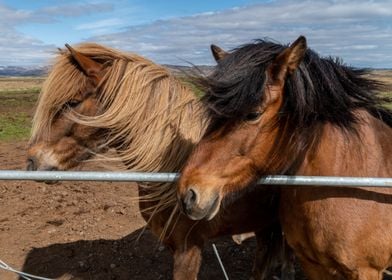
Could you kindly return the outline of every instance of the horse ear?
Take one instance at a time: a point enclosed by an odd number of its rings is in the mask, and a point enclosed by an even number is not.
[[[64,55],[66,52],[66,50],[60,48],[56,48],[58,49],[58,52],[60,55]]]
[[[277,56],[272,65],[272,78],[283,81],[287,74],[292,74],[296,70],[303,59],[305,55],[307,48],[306,38],[304,36],[300,36],[299,38]]]
[[[70,45],[66,44],[65,45],[70,52],[70,53],[72,57],[77,63],[82,70],[86,75],[87,76],[93,80],[97,86],[102,78],[103,72],[102,73],[103,68],[101,64],[82,54],[74,49],[70,46]]]
[[[228,53],[219,47],[213,44],[212,43],[210,47],[214,58],[216,62],[218,62],[225,57]]]

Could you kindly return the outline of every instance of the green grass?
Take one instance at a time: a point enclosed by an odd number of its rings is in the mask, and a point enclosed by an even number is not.
[[[8,87],[0,87],[0,141],[6,142],[24,140],[28,139],[30,135],[31,123],[31,116],[39,94],[41,87],[36,85],[28,85],[24,87],[12,86]],[[7,82],[4,78],[1,82]]]
[[[388,92],[383,92],[381,95],[381,96],[386,97],[390,99],[391,99],[391,102],[385,103],[383,106],[391,110],[392,110],[392,95],[392,91],[386,91]]]
[[[26,107],[32,106],[36,103],[38,96],[39,93],[41,89],[40,87],[33,87],[35,88],[21,89],[0,89],[0,107],[11,107],[28,106]]]
[[[22,94],[31,93],[35,93],[35,94],[40,92],[41,88],[41,87],[36,86],[38,87],[25,88],[7,89],[0,89],[0,95],[5,95]]]
[[[196,96],[201,97],[202,97],[204,93],[194,84],[190,78],[183,76],[179,76],[179,79],[181,82],[182,83],[188,87],[194,92]]]
[[[12,114],[0,114],[0,141],[8,141],[6,142],[17,140],[25,140],[29,138],[31,125],[31,119],[26,113],[22,112],[16,112]]]
[[[391,111],[392,109],[392,102],[388,103],[384,106],[390,109]],[[386,92],[385,95],[386,96],[392,99],[392,92]]]

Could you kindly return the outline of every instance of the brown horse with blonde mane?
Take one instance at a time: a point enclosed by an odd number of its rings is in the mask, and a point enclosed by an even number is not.
[[[131,170],[154,172],[168,172],[179,171],[196,143],[204,132],[208,122],[203,106],[190,88],[185,85],[165,68],[137,55],[124,53],[95,44],[87,43],[74,48],[67,45],[68,50],[61,51],[42,89],[34,119],[27,164],[27,170],[67,170],[78,166],[85,161],[104,152],[111,147],[117,150],[116,160],[120,160]],[[260,189],[256,194],[245,194],[235,202],[228,202],[227,210],[210,221],[193,221],[177,210],[176,187],[172,184],[155,184],[139,185],[140,207],[142,214],[152,232],[173,251],[174,261],[173,278],[178,279],[196,279],[201,261],[201,250],[207,240],[219,236],[255,231],[257,236],[258,248],[253,275],[258,279],[272,279],[271,274],[281,260],[280,252],[282,243],[281,229],[276,215],[270,215],[278,205],[276,195]],[[257,216],[260,222],[253,223]]]
[[[219,212],[222,199],[245,188],[265,174],[308,175],[325,176],[392,177],[392,112],[383,106],[387,100],[378,94],[383,85],[368,77],[367,71],[346,66],[338,60],[323,58],[307,47],[305,38],[301,36],[290,47],[263,40],[240,47],[227,55],[209,77],[200,77],[199,82],[206,92],[204,99],[211,118],[209,128],[184,167],[178,186],[178,194],[184,211],[193,219],[214,218]],[[299,259],[308,279],[344,279],[381,280],[384,269],[392,265],[392,190],[387,188],[321,187],[279,187],[280,194],[280,220],[287,241]]]

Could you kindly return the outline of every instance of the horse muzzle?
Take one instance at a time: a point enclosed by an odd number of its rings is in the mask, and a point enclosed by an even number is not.
[[[27,159],[26,164],[26,170],[29,171],[57,171],[58,169],[57,167],[49,166],[44,167],[46,168],[39,168],[39,166],[37,158],[31,156]],[[58,182],[58,181],[40,180],[36,180],[36,182],[40,182],[41,183],[43,182],[47,184],[54,184]]]
[[[190,219],[195,220],[199,220],[203,219],[210,220],[215,217],[215,216],[219,210],[221,200],[218,194],[208,195],[208,196],[204,194],[199,192],[196,187],[189,187],[186,191],[180,198],[180,204],[183,211]]]

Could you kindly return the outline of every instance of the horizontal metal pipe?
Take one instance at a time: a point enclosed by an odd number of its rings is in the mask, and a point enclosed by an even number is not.
[[[0,180],[25,180],[48,181],[102,181],[145,182],[174,182],[178,180],[180,173],[154,173],[132,172],[110,172],[88,171],[27,171],[5,170],[0,170]],[[337,177],[315,176],[292,176],[276,175],[274,176],[267,176],[260,179],[257,183],[265,185],[286,185],[307,186],[311,185],[324,186],[355,186],[359,187],[363,186],[372,187],[392,187],[392,178],[353,177]]]
[[[135,182],[175,182],[178,178],[179,174],[173,173],[154,173],[132,172],[111,172],[89,171],[26,171],[4,170],[0,170],[0,180],[26,180],[49,181],[112,181]]]

